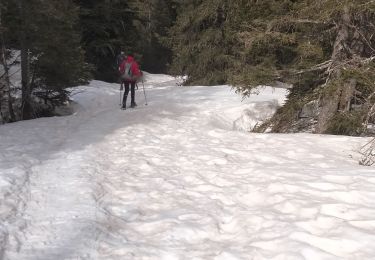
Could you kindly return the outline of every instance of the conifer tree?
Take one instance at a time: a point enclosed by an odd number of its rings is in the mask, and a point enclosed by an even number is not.
[[[238,33],[242,45],[240,54],[242,66],[236,66],[234,75],[230,82],[238,86],[238,90],[246,95],[250,93],[252,88],[260,84],[273,84],[276,80],[294,84],[286,103],[268,124],[274,131],[285,132],[306,130],[321,133],[328,133],[356,135],[367,132],[366,126],[370,123],[374,124],[374,116],[375,90],[374,86],[375,74],[373,58],[374,54],[374,40],[372,36],[375,32],[374,22],[375,12],[373,1],[363,0],[350,0],[340,1],[336,0],[298,1],[287,0],[283,1],[269,0],[262,1],[235,1],[244,8],[247,13],[242,13],[242,25]],[[310,113],[304,113],[310,105]]]
[[[299,0],[264,0],[260,1],[236,0],[231,1],[219,0],[189,0],[181,2],[176,23],[170,31],[170,41],[174,57],[172,66],[174,74],[185,75],[189,77],[188,83],[216,84],[221,83],[231,83],[245,96],[250,95],[257,85],[272,85],[280,81],[292,85],[286,106],[282,107],[269,123],[257,129],[260,131],[270,126],[274,131],[281,132],[310,131],[320,133],[328,133],[358,135],[367,132],[367,126],[375,123],[375,97],[374,90],[375,71],[373,59],[375,50],[374,42],[375,22],[374,2],[369,0]]]
[[[17,1],[11,0],[7,0],[8,7],[6,21],[5,21],[13,35],[10,34],[8,44],[10,48],[21,50],[22,91],[22,96],[21,119],[27,119],[37,117],[45,113],[45,111],[41,111],[41,107],[35,103],[35,98],[36,94],[51,106],[48,108],[42,108],[44,110],[53,109],[53,106],[66,100],[67,96],[66,88],[85,82],[89,79],[88,67],[84,60],[83,52],[80,46],[80,36],[77,32],[76,26],[78,15],[76,7],[71,0],[64,1],[52,0],[48,1],[40,0],[23,0]]]
[[[231,31],[231,18],[229,14],[231,10],[232,2],[225,0],[212,0],[206,1],[198,0],[189,0],[182,3],[179,9],[176,24],[170,29],[170,42],[174,57],[171,69],[172,73],[179,75],[187,75],[188,79],[187,83],[214,84],[221,84],[226,83],[228,77],[227,72],[228,68],[232,67],[233,59],[233,49],[235,45],[234,35]]]
[[[169,0],[134,0],[130,2],[131,9],[134,11],[135,16],[133,23],[139,34],[138,45],[139,51],[142,56],[143,69],[153,73],[165,73],[168,65],[171,61],[172,54],[170,48],[167,47],[165,43],[169,29],[173,24],[176,18],[176,2]]]
[[[80,7],[80,23],[82,38],[82,43],[83,47],[86,52],[86,61],[94,66],[94,78],[109,81],[116,81],[118,76],[115,59],[120,50],[133,52],[137,50],[138,35],[133,25],[134,13],[130,8],[127,1],[119,0],[75,0]]]
[[[44,3],[42,9],[40,4],[37,8],[39,20],[33,37],[35,41],[33,50],[37,55],[37,59],[32,60],[31,65],[36,74],[31,80],[33,80],[32,84],[39,87],[45,88],[46,91],[53,91],[63,95],[68,94],[65,91],[66,88],[87,82],[90,76],[88,72],[89,68],[87,63],[84,60],[84,52],[80,45],[81,38],[76,26],[78,22],[78,9],[72,1],[68,0],[63,1],[55,0],[50,0]],[[67,99],[64,96],[62,100]]]

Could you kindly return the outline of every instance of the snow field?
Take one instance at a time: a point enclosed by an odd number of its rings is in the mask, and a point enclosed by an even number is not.
[[[375,249],[371,246],[375,241],[375,177],[373,168],[362,167],[357,164],[357,149],[367,139],[350,137],[301,134],[252,134],[245,132],[272,113],[277,105],[283,102],[286,90],[263,88],[260,94],[244,101],[226,86],[208,87],[176,87],[174,79],[163,75],[147,75],[145,84],[149,105],[143,106],[142,84],[136,96],[138,107],[133,110],[120,111],[118,85],[94,81],[88,86],[76,90],[77,114],[67,117],[42,119],[0,127],[1,149],[0,166],[1,203],[0,208],[1,227],[3,238],[0,246],[4,259],[212,259],[216,260],[249,259],[375,259]],[[2,193],[5,188],[13,192]]]

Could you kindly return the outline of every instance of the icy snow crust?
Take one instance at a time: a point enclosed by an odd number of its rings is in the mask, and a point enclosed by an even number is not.
[[[119,110],[119,85],[94,81],[88,86],[75,90],[76,112],[73,116],[39,119],[0,126],[0,259],[197,259],[231,260],[236,259],[375,259],[375,169],[358,166],[356,149],[367,140],[362,138],[311,135],[307,134],[251,134],[241,130],[247,130],[263,119],[259,115],[269,116],[275,105],[284,101],[286,89],[263,88],[258,95],[244,101],[227,86],[207,87],[177,87],[174,78],[163,75],[148,75],[145,83],[149,104],[144,107],[142,83],[136,97],[138,108],[124,111]]]

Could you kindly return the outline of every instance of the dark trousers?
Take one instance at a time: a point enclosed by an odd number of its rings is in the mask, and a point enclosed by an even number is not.
[[[127,106],[126,105],[126,102],[129,91],[129,86],[130,84],[131,98],[131,104],[135,103],[135,87],[136,83],[135,82],[131,82],[125,81],[123,82],[125,91],[124,93],[123,100],[123,107]]]

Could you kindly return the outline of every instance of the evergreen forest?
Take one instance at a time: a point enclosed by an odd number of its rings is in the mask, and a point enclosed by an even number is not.
[[[121,51],[135,56],[145,72],[187,76],[184,85],[213,85],[228,84],[245,97],[255,94],[255,87],[261,85],[288,86],[290,90],[287,101],[270,120],[256,127],[254,131],[327,133],[360,136],[375,134],[375,2],[371,0],[63,0],[1,0],[0,5],[0,92],[0,122],[5,123],[51,115],[54,107],[64,104],[69,98],[69,88],[86,83],[93,79],[114,82],[118,81],[116,57]],[[20,85],[13,86],[14,68],[19,68],[21,74]]]

